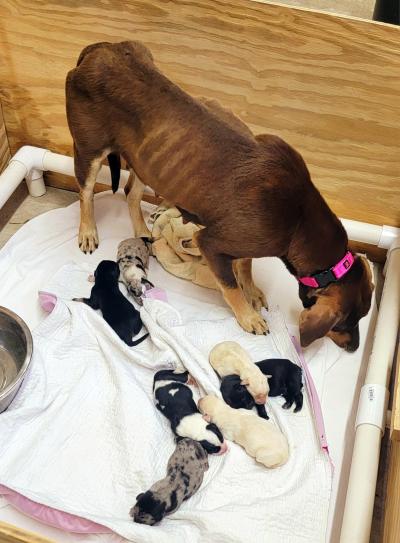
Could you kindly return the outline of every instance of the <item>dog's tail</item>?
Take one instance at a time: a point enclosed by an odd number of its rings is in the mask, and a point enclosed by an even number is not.
[[[149,333],[146,333],[146,334],[137,340],[133,341],[132,341],[127,345],[131,347],[139,344],[146,339],[149,335]]]
[[[121,163],[120,159],[120,155],[115,153],[110,153],[107,157],[110,169],[112,182],[111,184],[113,193],[117,191],[119,187],[120,175]]]

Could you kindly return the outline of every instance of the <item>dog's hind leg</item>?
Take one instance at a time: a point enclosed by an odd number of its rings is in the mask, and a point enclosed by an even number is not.
[[[136,237],[144,237],[151,238],[151,234],[144,220],[142,210],[140,205],[143,195],[145,186],[137,177],[132,169],[130,169],[130,175],[124,190],[127,197],[128,207],[134,231]]]
[[[79,193],[80,201],[80,223],[78,240],[80,249],[85,253],[92,253],[98,246],[99,242],[97,230],[94,217],[93,192],[97,175],[101,167],[101,163],[107,154],[106,152],[99,156],[91,159],[80,154],[75,147],[74,159],[75,165],[75,174],[81,189]]]
[[[231,308],[234,313],[237,320],[244,330],[256,334],[265,334],[268,330],[267,324],[260,314],[255,311],[249,304],[242,290],[238,285],[237,280],[233,271],[233,258],[227,255],[223,248],[223,242],[213,230],[209,228],[205,228],[195,233],[194,239],[196,243],[214,275],[226,302]]]
[[[256,311],[260,311],[262,307],[267,307],[267,302],[264,293],[254,284],[252,276],[252,259],[248,258],[235,260],[233,264],[235,273],[239,284],[243,290],[247,300],[253,306]]]

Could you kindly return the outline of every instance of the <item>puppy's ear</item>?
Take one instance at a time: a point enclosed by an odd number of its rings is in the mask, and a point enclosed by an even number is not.
[[[241,385],[248,386],[249,384],[249,379],[247,378],[243,379],[240,382]]]
[[[323,337],[336,325],[340,318],[338,305],[333,298],[327,298],[319,297],[316,303],[311,307],[302,311],[299,324],[300,330],[300,341],[302,347],[306,347],[319,338]]]
[[[143,497],[144,495],[144,493],[141,493],[137,495],[136,498],[137,501]]]

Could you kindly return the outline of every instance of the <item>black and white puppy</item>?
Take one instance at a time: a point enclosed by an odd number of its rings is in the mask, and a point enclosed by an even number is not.
[[[286,359],[269,359],[255,363],[264,374],[270,376],[268,380],[270,397],[283,396],[286,401],[282,408],[289,409],[295,403],[295,412],[301,411],[303,405],[302,382],[302,371],[300,367]],[[221,392],[225,402],[232,407],[236,409],[242,408],[249,409],[256,407],[259,416],[268,419],[264,405],[257,405],[245,386],[240,384],[240,377],[236,375],[230,375],[223,378],[221,382]]]
[[[136,341],[132,341],[132,337],[138,334],[142,327],[142,322],[139,311],[126,299],[119,289],[119,278],[120,272],[118,264],[114,261],[104,260],[99,263],[94,274],[94,285],[91,291],[90,298],[82,298],[73,300],[83,302],[95,310],[100,309],[105,320],[122,340],[129,346],[136,346],[150,335],[147,333]]]
[[[191,379],[188,372],[176,373],[172,370],[161,370],[155,374],[153,384],[153,392],[157,409],[170,421],[172,431],[178,436],[190,438],[199,442],[209,454],[223,454],[228,450],[222,434],[219,429],[215,424],[207,422],[199,411],[193,398],[193,394],[188,384]]]
[[[183,502],[191,497],[201,486],[205,472],[209,467],[207,453],[200,443],[191,439],[178,437],[176,447],[169,460],[167,467],[167,474],[165,478],[153,484],[150,489],[136,497],[136,505],[129,511],[135,522],[150,525],[154,525],[161,521],[164,516],[171,514],[178,509]]]

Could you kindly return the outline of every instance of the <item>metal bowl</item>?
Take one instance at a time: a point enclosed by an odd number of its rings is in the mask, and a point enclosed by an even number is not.
[[[24,321],[15,313],[4,307],[0,306],[0,413],[8,407],[15,396],[23,380],[31,360],[32,354],[32,337],[29,329]]]

